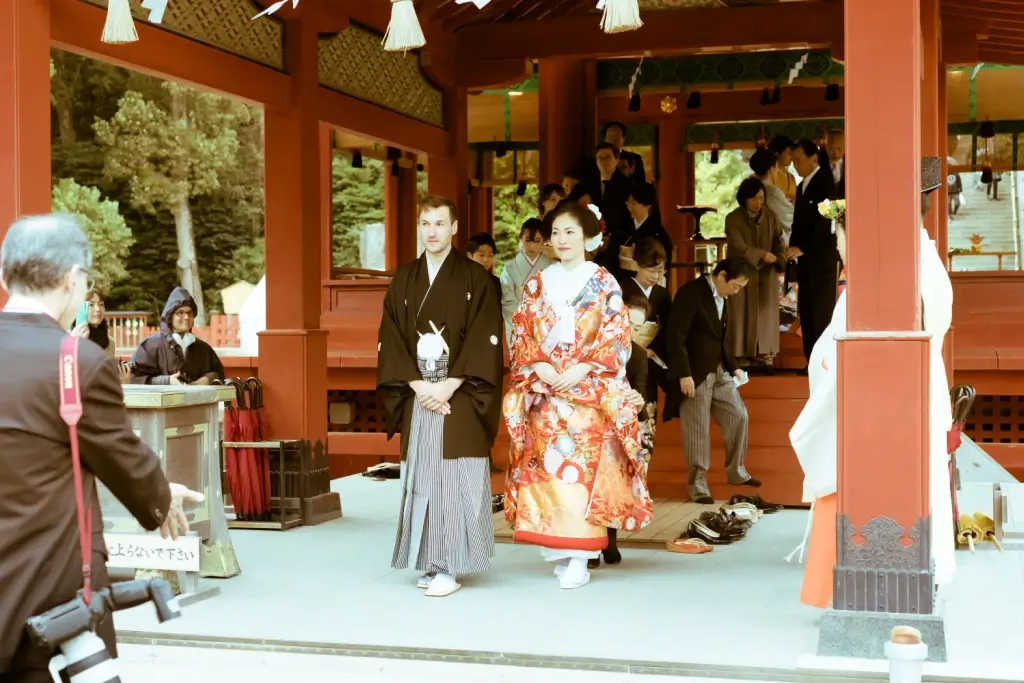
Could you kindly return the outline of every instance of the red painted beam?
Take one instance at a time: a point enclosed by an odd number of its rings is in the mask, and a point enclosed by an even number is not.
[[[456,32],[457,56],[460,61],[478,60],[569,57],[590,58],[636,56],[650,51],[661,55],[682,54],[706,48],[745,50],[760,46],[795,47],[824,44],[842,39],[843,5],[838,3],[786,3],[776,5],[726,9],[692,9],[642,13],[648,20],[638,31],[610,35],[602,32],[599,15],[554,18],[546,20],[474,25]]]
[[[378,141],[410,151],[442,157],[447,157],[449,149],[449,133],[443,129],[403,115],[376,106],[355,98],[321,87],[318,96],[318,115],[320,120],[329,124]]]
[[[105,9],[76,0],[51,0],[51,35],[53,44],[57,47],[156,76],[181,81],[282,110],[288,106],[290,94],[289,76],[272,69],[160,29],[141,21],[135,22],[140,41],[125,45],[110,45],[100,41],[106,16]]]

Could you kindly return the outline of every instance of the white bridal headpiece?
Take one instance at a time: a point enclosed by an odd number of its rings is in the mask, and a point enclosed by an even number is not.
[[[585,240],[584,246],[587,252],[594,252],[598,250],[603,242],[603,234],[600,232],[596,235]],[[602,214],[598,206],[592,204],[588,204],[587,207],[595,216],[599,222],[603,219]]]

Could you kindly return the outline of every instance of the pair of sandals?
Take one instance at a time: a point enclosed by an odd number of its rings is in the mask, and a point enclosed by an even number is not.
[[[773,514],[783,509],[783,505],[767,502],[755,495],[750,496],[746,495],[734,495],[729,501],[727,507],[735,506],[739,504],[747,504],[751,505],[755,508],[762,514]]]
[[[698,537],[713,545],[725,545],[743,539],[753,523],[750,519],[744,519],[723,507],[713,512],[704,512],[695,520],[691,522],[689,529],[691,537]]]
[[[975,544],[979,542],[992,542],[998,550],[1002,550],[1001,544],[997,538],[994,520],[977,511],[973,516],[961,513],[958,524],[959,530],[957,537],[958,544],[967,545],[971,551],[975,552]]]
[[[704,512],[688,526],[688,530],[675,540],[666,543],[666,549],[670,552],[682,554],[703,554],[713,551],[713,545],[729,544],[744,537],[750,526],[757,522],[764,513],[753,503],[742,501],[735,501],[721,507],[717,512]]]

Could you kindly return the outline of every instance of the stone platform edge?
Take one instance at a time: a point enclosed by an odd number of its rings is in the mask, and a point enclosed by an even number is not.
[[[675,662],[621,660],[609,658],[585,658],[500,652],[351,644],[159,633],[140,631],[118,631],[118,643],[129,645],[263,651],[282,653],[399,660],[510,666],[645,675],[787,683],[860,683],[864,681],[889,681],[888,675],[876,672],[840,671],[824,669],[793,668],[789,669],[715,665]],[[975,683],[975,679],[947,676],[924,676],[925,683]],[[985,683],[1020,683],[1008,680]]]

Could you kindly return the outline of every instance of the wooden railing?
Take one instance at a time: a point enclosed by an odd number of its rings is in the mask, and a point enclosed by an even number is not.
[[[148,336],[158,331],[160,327],[148,325],[150,313],[138,311],[111,311],[106,313],[109,334],[118,349],[134,349]],[[238,315],[211,314],[207,326],[194,328],[193,332],[197,337],[215,348],[236,348],[240,347]]]

